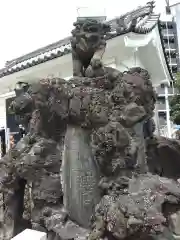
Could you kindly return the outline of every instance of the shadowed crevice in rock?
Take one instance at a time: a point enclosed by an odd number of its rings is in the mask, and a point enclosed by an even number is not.
[[[148,162],[149,170],[153,173],[155,173],[165,177],[170,178],[176,179],[180,178],[180,142],[176,140],[164,138],[165,137],[156,137],[148,141],[147,146],[147,150]]]

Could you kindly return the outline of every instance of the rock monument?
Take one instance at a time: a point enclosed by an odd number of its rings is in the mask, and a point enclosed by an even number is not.
[[[153,135],[154,130],[153,113],[156,98],[156,94],[153,89],[150,76],[146,70],[139,67],[132,68],[125,72],[120,72],[116,69],[104,66],[102,59],[106,44],[105,36],[110,30],[110,26],[96,19],[77,19],[72,32],[72,47],[73,77],[68,81],[59,78],[43,79],[34,84],[20,83],[16,89],[16,97],[9,108],[16,114],[17,119],[26,129],[27,134],[14,146],[0,162],[0,190],[3,197],[2,204],[2,217],[0,227],[1,239],[8,240],[27,227],[48,233],[48,240],[101,240],[121,240],[174,239],[174,235],[180,235],[179,227],[180,215],[180,184],[178,180],[180,176],[180,142],[163,138],[158,138]]]

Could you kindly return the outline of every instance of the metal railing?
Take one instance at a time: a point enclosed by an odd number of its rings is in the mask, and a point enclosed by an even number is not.
[[[162,30],[162,35],[167,36],[174,36],[174,30],[172,29],[162,29],[161,32]]]
[[[159,111],[162,110],[160,111],[165,111],[166,109],[166,104],[164,103],[157,103],[157,110]]]
[[[176,49],[176,47],[175,43],[168,43],[170,44],[165,43],[165,45],[164,43],[165,49]]]

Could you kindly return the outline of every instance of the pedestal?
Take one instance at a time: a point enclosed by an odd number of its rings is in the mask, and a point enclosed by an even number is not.
[[[34,230],[29,229],[25,229],[25,230],[11,239],[12,240],[46,240],[47,238],[46,233]]]

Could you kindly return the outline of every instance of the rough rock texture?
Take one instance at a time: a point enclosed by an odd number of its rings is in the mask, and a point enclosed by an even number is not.
[[[180,185],[172,180],[160,177],[157,175],[146,174],[144,175],[140,175],[134,176],[130,179],[122,177],[114,181],[108,182],[106,178],[102,183],[103,187],[105,187],[108,194],[104,195],[102,199],[95,209],[96,214],[94,218],[94,223],[93,227],[94,229],[88,239],[101,239],[105,235],[112,239],[125,239],[127,238],[136,239],[140,238],[145,240],[150,235],[156,234],[157,236],[162,234],[165,228],[167,221],[164,215],[165,204],[174,204],[178,205],[180,200]]]
[[[75,24],[76,29],[72,33],[74,77],[67,82],[61,78],[43,79],[37,83],[30,84],[19,83],[19,87],[16,91],[16,97],[9,108],[16,114],[17,118],[24,126],[27,133],[8,153],[0,162],[0,188],[3,199],[3,205],[0,232],[3,240],[9,240],[24,228],[29,227],[47,232],[49,240],[60,240],[87,239],[91,240],[150,239],[174,239],[173,234],[178,235],[179,207],[180,196],[179,175],[179,142],[161,138],[157,139],[153,137],[154,125],[152,118],[156,97],[148,72],[144,69],[137,67],[122,73],[115,69],[103,66],[101,60],[105,47],[103,32],[108,31],[108,27],[96,21],[83,20],[83,22]],[[173,155],[174,167],[169,160]]]
[[[2,189],[6,198],[6,208],[5,221],[8,219],[12,220],[6,232],[9,232],[7,239],[10,239],[12,235],[16,234],[19,228],[20,227],[15,225],[24,225],[28,220],[30,225],[34,228],[45,227],[40,225],[42,221],[38,215],[41,216],[44,208],[51,204],[56,208],[62,201],[62,191],[59,172],[62,160],[63,138],[65,129],[64,120],[66,112],[64,111],[66,98],[63,97],[62,108],[57,110],[62,113],[60,117],[54,111],[55,105],[53,102],[53,96],[52,92],[57,90],[56,82],[55,81],[48,85],[48,80],[28,87],[28,93],[23,89],[17,93],[17,97],[12,105],[12,109],[16,112],[20,120],[27,126],[28,134],[23,138],[18,143],[1,161],[1,177]],[[31,185],[31,189],[27,189],[26,185]],[[64,89],[62,95],[67,93]],[[58,90],[60,93],[61,89],[59,86]],[[61,84],[61,79],[59,79],[59,83]],[[49,102],[46,102],[48,96]],[[24,198],[24,192],[25,190],[25,199]],[[12,223],[16,221],[16,224]]]

